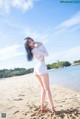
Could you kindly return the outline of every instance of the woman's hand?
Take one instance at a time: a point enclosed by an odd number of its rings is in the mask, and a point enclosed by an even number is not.
[[[35,44],[40,45],[38,46],[42,45],[42,42],[35,42]]]

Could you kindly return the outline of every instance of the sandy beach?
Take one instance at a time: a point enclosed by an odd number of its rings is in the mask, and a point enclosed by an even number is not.
[[[47,113],[41,113],[40,108],[40,92],[41,88],[39,83],[37,79],[36,80],[32,73],[27,75],[21,76],[8,78],[0,80],[0,112],[6,112],[7,118],[8,119],[80,119],[80,92],[75,91],[58,85],[51,85],[51,90],[54,102],[55,110],[56,108],[56,113],[52,114],[49,110]],[[49,105],[48,100],[46,97],[45,106],[48,108],[50,108],[50,103]]]

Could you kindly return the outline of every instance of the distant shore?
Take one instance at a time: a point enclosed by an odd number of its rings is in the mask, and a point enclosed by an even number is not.
[[[72,66],[80,65],[80,63],[74,63],[76,64],[72,64]]]
[[[41,88],[39,83],[37,79],[36,80],[33,74],[26,74],[28,75],[14,77],[8,78],[5,79],[7,80],[0,80],[0,112],[6,112],[7,118],[10,119],[43,119],[52,119],[69,119],[67,118],[74,119],[79,119],[80,117],[80,93],[76,91],[74,91],[68,88],[63,87],[59,85],[51,85],[51,90],[53,98],[54,104],[56,111],[56,112],[57,113],[53,114],[49,111],[46,113],[42,113],[38,110],[40,110],[40,101],[41,103],[40,92]],[[48,104],[48,100],[46,97],[45,105],[49,108],[50,108],[50,105]]]
[[[22,68],[15,68],[13,69],[4,69],[0,70],[0,78],[4,78],[16,76],[19,76],[31,73],[34,71],[34,68],[28,68],[30,69]],[[75,62],[71,63],[68,61],[58,61],[51,64],[47,64],[47,68],[48,70],[51,69],[64,68],[64,67],[73,66],[80,65],[80,60],[76,61],[73,61]]]

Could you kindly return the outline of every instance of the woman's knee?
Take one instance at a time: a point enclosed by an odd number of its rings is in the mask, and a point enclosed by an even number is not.
[[[46,93],[50,93],[50,88],[47,88],[45,89]]]

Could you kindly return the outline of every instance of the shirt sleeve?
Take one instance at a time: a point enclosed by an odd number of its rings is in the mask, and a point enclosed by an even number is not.
[[[44,56],[48,56],[48,53],[44,45],[41,45],[40,48],[42,49],[40,49],[44,54]]]
[[[45,47],[43,46],[45,45],[41,45],[41,46],[34,48],[32,52],[33,53],[35,57],[39,58],[41,56],[45,56],[43,57],[48,56],[48,53]]]

